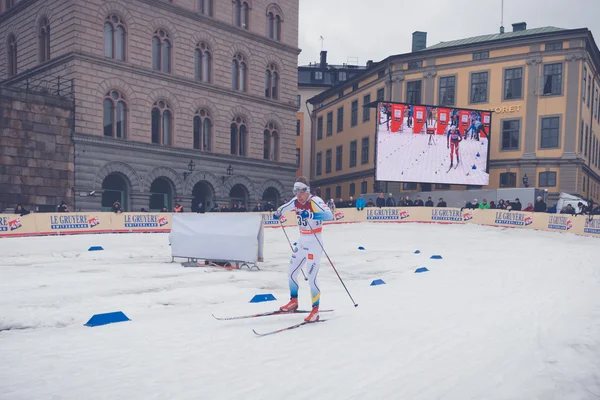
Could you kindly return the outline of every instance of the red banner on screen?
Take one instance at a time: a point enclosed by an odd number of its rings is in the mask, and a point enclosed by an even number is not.
[[[413,128],[413,133],[417,134],[421,133],[422,130],[426,120],[426,107],[424,106],[413,106],[414,115]]]
[[[437,118],[436,133],[439,135],[443,135],[446,131],[450,121],[450,110],[445,108],[439,108]]]
[[[392,116],[391,131],[393,132],[397,132],[401,129],[404,122],[404,110],[405,108],[403,104],[392,104]]]

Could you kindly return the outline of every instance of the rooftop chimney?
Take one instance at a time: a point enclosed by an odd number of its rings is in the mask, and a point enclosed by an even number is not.
[[[501,34],[505,33],[505,29],[504,26],[500,26],[500,32]]]
[[[321,68],[325,68],[327,65],[327,51],[322,50],[320,53],[320,66]]]
[[[366,67],[369,68],[373,65],[373,60],[368,60],[366,64]]]
[[[427,32],[415,31],[412,35],[412,52],[423,50],[426,48]]]
[[[524,22],[520,22],[518,23],[514,23],[512,24],[513,28],[513,32],[521,31],[525,31],[527,28],[527,24]]]

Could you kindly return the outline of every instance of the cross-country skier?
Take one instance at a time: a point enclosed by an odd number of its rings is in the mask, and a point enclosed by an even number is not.
[[[462,139],[460,132],[455,126],[451,126],[448,132],[447,137],[447,146],[450,150],[451,168],[453,165],[453,157],[456,153],[457,162],[457,166],[459,162],[459,144]]]
[[[290,293],[290,302],[279,309],[283,311],[292,311],[298,309],[298,286],[297,277],[303,264],[308,264],[306,268],[312,301],[312,311],[304,320],[308,322],[316,322],[319,318],[320,290],[317,283],[317,275],[319,270],[322,251],[322,237],[323,221],[334,220],[333,213],[321,198],[311,194],[308,179],[304,177],[297,177],[293,190],[295,197],[285,204],[278,208],[274,215],[277,220],[281,215],[289,211],[295,210],[300,232],[300,236],[293,250],[289,266],[288,274]]]

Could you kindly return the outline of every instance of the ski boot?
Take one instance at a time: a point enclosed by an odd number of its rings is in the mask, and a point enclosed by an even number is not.
[[[317,305],[318,306],[313,306],[311,313],[304,319],[304,321],[309,322],[315,322],[319,320],[319,306]]]
[[[298,299],[296,298],[291,298],[289,303],[288,303],[285,305],[280,307],[280,311],[286,312],[290,312],[294,311],[298,309]]]

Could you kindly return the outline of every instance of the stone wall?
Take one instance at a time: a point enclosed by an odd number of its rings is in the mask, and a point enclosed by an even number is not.
[[[38,205],[42,211],[47,206],[57,206],[64,200],[71,208],[73,204],[74,170],[74,147],[71,137],[72,113],[72,102],[62,98],[46,95],[27,93],[23,91],[4,88],[0,88],[0,210],[13,209],[17,203],[22,203],[27,209],[35,211]]]

